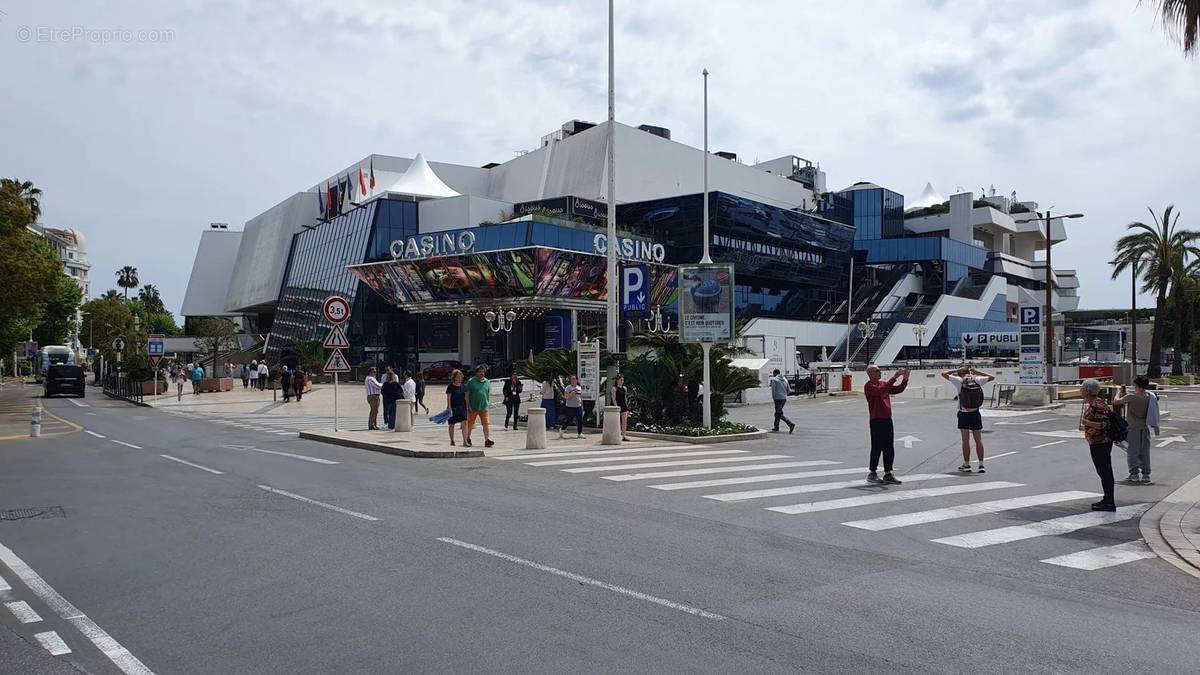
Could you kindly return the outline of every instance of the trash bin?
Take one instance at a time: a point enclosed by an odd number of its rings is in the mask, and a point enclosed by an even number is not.
[[[851,391],[852,387],[852,374],[849,372],[843,372],[842,377],[842,387],[841,387],[843,391]]]

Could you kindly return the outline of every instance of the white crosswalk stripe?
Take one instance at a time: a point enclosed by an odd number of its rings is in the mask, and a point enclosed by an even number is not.
[[[876,531],[985,514],[1088,498],[1099,497],[1097,493],[1081,491],[1065,491],[955,506],[842,523],[844,525],[861,529]]]
[[[635,448],[624,448],[589,451],[570,451],[543,453],[517,454],[508,456],[492,457],[496,460],[503,461],[534,459],[545,459],[561,457],[578,457],[604,455],[613,455],[659,451],[666,451],[696,449],[700,446],[693,445],[680,445],[678,446],[666,446]]]
[[[980,491],[1016,487],[1022,487],[1023,484],[1004,481],[992,481],[990,482],[967,484],[933,488],[921,488],[892,493],[878,494],[847,498],[782,506],[768,507],[767,510],[792,515],[847,508],[851,508],[868,505]]]
[[[624,481],[681,477],[690,476],[778,469],[785,468],[793,468],[839,464],[840,462],[825,460],[809,460],[805,461],[798,461],[701,468],[697,469],[686,469],[669,471],[603,476],[601,478],[612,481]],[[756,458],[744,458],[748,460]]]
[[[1157,555],[1151,550],[1142,538],[1132,541],[1114,545],[1094,548],[1070,554],[1043,559],[1039,562],[1088,571],[1092,571],[1149,558],[1153,558]]]
[[[761,455],[756,458],[748,457],[729,457],[675,460],[611,466],[594,466],[560,469],[568,473],[590,473],[608,471],[619,471],[649,468],[659,468],[673,466],[714,464],[724,463],[739,462],[755,459],[780,459],[789,457],[785,455]]]
[[[769,497],[820,492],[853,487],[865,487],[869,485],[862,479],[855,480],[800,485],[708,495],[704,495],[705,499],[727,502],[751,500]],[[915,474],[906,476],[906,481],[923,481],[955,478],[955,475],[943,474]]]
[[[555,466],[581,464],[591,464],[615,461],[637,461],[653,459],[663,459],[702,456],[740,454],[746,454],[750,451],[742,450],[699,450],[697,451],[665,453],[644,455],[623,455],[613,456],[547,460],[543,461],[527,462],[530,466]]]
[[[692,481],[654,485],[649,485],[650,488],[667,491],[674,490],[767,482],[843,475],[862,474],[864,469],[856,468],[831,469],[825,470],[772,474]],[[605,478],[610,480],[614,478],[606,476]]]
[[[1135,504],[1120,507],[1114,512],[1089,512],[1037,522],[969,533],[931,540],[935,542],[963,548],[978,548],[1044,536],[1065,534],[1086,528],[1123,521],[1141,516],[1150,508],[1151,504]]]

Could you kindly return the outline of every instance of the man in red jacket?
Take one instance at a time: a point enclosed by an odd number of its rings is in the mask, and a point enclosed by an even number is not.
[[[869,380],[864,386],[864,395],[868,403],[871,445],[870,456],[870,471],[867,477],[868,483],[902,484],[893,474],[894,446],[894,428],[891,413],[890,395],[902,393],[908,385],[909,369],[900,369],[887,381],[881,381],[881,372],[878,366],[870,365],[867,370]],[[881,480],[877,474],[878,462],[882,453],[884,464],[884,475]],[[902,380],[897,385],[897,379]]]

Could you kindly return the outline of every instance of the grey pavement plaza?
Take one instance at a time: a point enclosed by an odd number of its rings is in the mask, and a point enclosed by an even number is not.
[[[88,399],[43,401],[47,411],[63,421],[50,436],[31,440],[9,426],[0,451],[0,672],[309,673],[483,672],[828,673],[890,672],[1194,673],[1200,632],[1200,579],[1159,558],[1142,540],[1141,515],[1200,473],[1200,397],[1177,396],[1153,456],[1154,486],[1117,486],[1117,513],[1091,513],[1099,486],[1076,424],[1077,409],[986,412],[987,473],[962,475],[952,401],[896,400],[898,487],[866,486],[866,405],[857,397],[790,402],[797,430],[743,443],[605,448],[593,440],[538,452],[463,459],[410,459],[299,439],[286,426],[220,423],[257,416],[272,402],[171,412],[108,400],[90,390]],[[15,411],[35,402],[36,388],[4,387],[0,406]],[[769,406],[734,408],[732,419],[769,426]],[[315,406],[283,417],[321,417]],[[1115,450],[1114,471],[1124,475],[1124,453]]]

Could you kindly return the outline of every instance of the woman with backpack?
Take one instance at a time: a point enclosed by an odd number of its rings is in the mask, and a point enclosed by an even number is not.
[[[984,448],[981,437],[982,427],[982,417],[980,411],[985,399],[983,386],[995,379],[994,375],[969,367],[946,370],[940,375],[954,386],[958,400],[957,427],[960,431],[963,463],[958,470],[965,473],[971,473],[970,458],[970,439],[973,434],[978,462],[977,473],[985,473],[984,460]]]
[[[1079,424],[1079,429],[1083,432],[1090,449],[1092,459],[1103,490],[1103,499],[1091,505],[1092,511],[1115,511],[1114,480],[1111,458],[1111,453],[1114,439],[1109,436],[1111,407],[1100,397],[1100,385],[1097,380],[1090,378],[1083,381],[1080,388],[1083,401]]]

